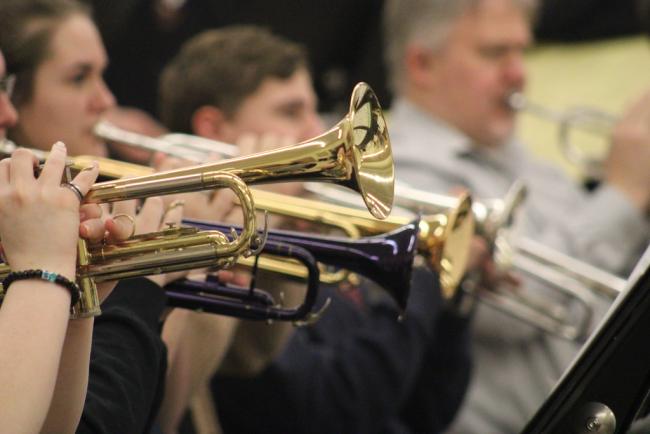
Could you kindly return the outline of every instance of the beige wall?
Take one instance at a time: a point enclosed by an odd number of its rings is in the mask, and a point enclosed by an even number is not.
[[[527,58],[529,77],[526,94],[529,99],[554,109],[562,110],[576,105],[598,107],[615,114],[620,114],[632,98],[650,87],[650,45],[645,37],[637,37],[579,44],[540,46],[531,51]],[[519,129],[520,135],[536,154],[562,164],[570,173],[577,175],[576,171],[563,161],[556,145],[557,130],[553,124],[534,118],[529,115],[521,115]],[[578,143],[592,143],[587,141],[576,136]]]

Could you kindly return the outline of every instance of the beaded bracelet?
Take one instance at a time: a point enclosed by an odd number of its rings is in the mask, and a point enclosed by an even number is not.
[[[10,284],[18,280],[33,279],[40,279],[57,284],[64,287],[70,292],[71,298],[71,308],[79,301],[80,295],[80,288],[76,283],[61,275],[56,273],[38,269],[29,269],[31,270],[16,271],[9,273],[1,283],[6,293]]]

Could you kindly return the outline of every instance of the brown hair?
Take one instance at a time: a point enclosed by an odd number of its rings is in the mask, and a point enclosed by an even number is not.
[[[266,78],[288,79],[300,68],[308,66],[304,49],[299,45],[276,35],[263,28],[252,26],[232,26],[224,28],[206,31],[189,40],[174,59],[165,68],[161,76],[159,91],[159,109],[161,121],[172,131],[191,132],[191,120],[195,111],[202,106],[211,105],[219,108],[228,116],[234,115],[244,99],[256,91]]]
[[[34,77],[37,69],[49,54],[49,46],[52,35],[61,23],[73,14],[82,14],[90,17],[90,8],[86,5],[73,0],[1,0],[0,5],[0,48],[4,55],[8,72],[16,75],[17,79],[12,99],[17,108],[31,99],[33,93]]]

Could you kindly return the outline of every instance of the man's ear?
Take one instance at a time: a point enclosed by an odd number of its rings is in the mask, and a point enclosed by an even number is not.
[[[435,67],[435,56],[432,55],[431,50],[415,44],[407,46],[405,53],[405,64],[407,79],[419,88],[423,88],[430,87]]]
[[[224,136],[227,135],[227,131],[225,131],[228,127],[226,118],[222,110],[214,106],[206,105],[207,106],[202,106],[195,111],[191,120],[192,129],[194,134],[203,137],[216,140],[223,140]]]

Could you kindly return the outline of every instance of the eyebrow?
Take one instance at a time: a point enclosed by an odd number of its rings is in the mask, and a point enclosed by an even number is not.
[[[84,72],[88,72],[92,70],[92,66],[90,63],[84,62],[80,62],[72,65],[70,69],[75,71],[79,70]]]
[[[287,108],[299,108],[305,105],[305,102],[301,100],[289,100],[287,101],[279,102],[276,107]]]
[[[92,71],[94,67],[92,62],[83,61],[79,61],[70,66],[70,70],[80,71],[86,73],[90,72]],[[99,68],[101,72],[105,71],[108,65],[107,63],[100,65],[100,68]]]

